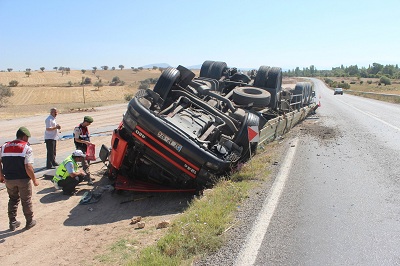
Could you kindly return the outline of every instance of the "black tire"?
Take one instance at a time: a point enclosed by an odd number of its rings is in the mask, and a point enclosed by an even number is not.
[[[293,96],[297,98],[295,100],[296,102],[300,101],[300,103],[296,104],[296,109],[297,109],[301,108],[304,101],[305,95],[306,86],[305,82],[300,82],[296,83],[296,85],[294,91],[293,89],[293,94],[296,95],[302,95],[300,96]],[[297,99],[300,98],[302,99]]]
[[[233,96],[232,94],[233,100],[234,102],[239,105],[248,105],[252,103],[254,107],[260,107],[260,108],[268,106],[270,102],[271,96],[269,92],[259,88],[251,87],[238,87],[233,90]]]
[[[243,148],[242,154],[240,158],[240,161],[247,161],[250,157],[250,150],[252,155],[254,155],[256,151],[258,143],[249,143],[248,136],[248,127],[251,126],[259,126],[259,117],[256,115],[252,113],[247,113],[247,116],[235,140],[235,144],[236,143]]]
[[[272,67],[268,72],[267,76],[266,85],[267,88],[271,88],[276,89],[279,91],[281,90],[282,82],[282,69],[279,67]]]
[[[176,83],[180,76],[180,72],[176,69],[171,67],[168,67],[162,74],[155,85],[153,91],[159,94],[161,98],[165,101],[165,100],[168,96],[169,92],[174,84]]]
[[[279,98],[280,93],[278,89],[272,88],[266,88],[266,92],[267,91],[270,93],[271,97],[270,101],[268,106],[272,109],[275,110],[278,108],[278,103],[280,99]]]
[[[227,69],[227,65],[225,62],[221,62],[217,61],[210,66],[208,74],[208,77],[212,79],[220,80],[223,74],[223,72]]]
[[[204,61],[201,67],[199,77],[208,77],[208,75],[211,65],[216,61],[205,60],[207,61]]]
[[[254,80],[254,86],[256,87],[260,87],[265,88],[269,70],[270,70],[270,67],[268,66],[260,66],[257,72],[256,76]]]

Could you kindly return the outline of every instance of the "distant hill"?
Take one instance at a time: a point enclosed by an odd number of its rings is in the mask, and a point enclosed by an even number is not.
[[[155,64],[150,64],[141,66],[141,67],[146,68],[153,68],[153,66],[155,66],[159,68],[162,67],[160,68],[165,68],[170,67],[170,65],[166,63],[153,63]]]

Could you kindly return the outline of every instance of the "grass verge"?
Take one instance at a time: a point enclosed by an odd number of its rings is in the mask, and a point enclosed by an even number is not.
[[[225,179],[218,182],[212,190],[207,190],[203,197],[193,200],[186,211],[174,220],[168,231],[157,243],[142,250],[138,255],[134,255],[127,261],[123,261],[129,265],[190,265],[195,258],[203,256],[220,248],[224,242],[224,234],[233,224],[235,213],[240,203],[248,197],[249,191],[262,181],[269,178],[269,171],[268,169],[271,164],[273,152],[265,152],[273,149],[265,149],[265,145],[260,145],[258,154],[246,164],[242,165],[240,170],[233,174],[230,179]],[[269,144],[268,147],[272,147],[277,144]]]

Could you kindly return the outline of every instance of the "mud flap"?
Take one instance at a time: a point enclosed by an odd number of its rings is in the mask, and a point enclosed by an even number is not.
[[[105,145],[103,144],[101,147],[99,154],[99,157],[104,164],[108,159],[110,153],[110,149]]]

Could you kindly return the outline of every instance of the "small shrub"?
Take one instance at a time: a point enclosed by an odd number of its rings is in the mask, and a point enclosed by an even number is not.
[[[351,81],[350,84],[356,84],[356,82],[355,81]]]
[[[133,97],[133,94],[125,94],[124,97],[125,100],[129,102]]]
[[[368,80],[367,82],[368,84],[372,84],[372,80]]]
[[[360,84],[363,84],[363,81],[361,79]]]
[[[2,107],[6,102],[7,104],[8,99],[6,98],[13,96],[14,94],[11,89],[12,88],[7,87],[4,85],[0,83],[0,107]]]
[[[100,79],[99,81],[97,81],[93,84],[97,89],[95,90],[99,90],[101,86],[102,88],[104,85]]]
[[[141,90],[141,89],[145,90],[149,88],[150,87],[148,83],[143,83],[139,85],[138,89]]]
[[[91,84],[91,82],[92,82],[90,77],[86,77],[84,80],[84,84]]]
[[[389,78],[385,76],[382,76],[380,79],[380,83],[382,83],[386,86],[387,85],[391,85],[391,82]]]
[[[9,83],[10,88],[11,87],[15,87],[18,86],[19,82],[15,80],[11,80]]]
[[[113,76],[112,83],[117,83],[121,82],[120,78],[118,76],[115,76],[114,78]]]
[[[345,89],[350,89],[350,84],[346,82],[338,84],[338,87]]]

